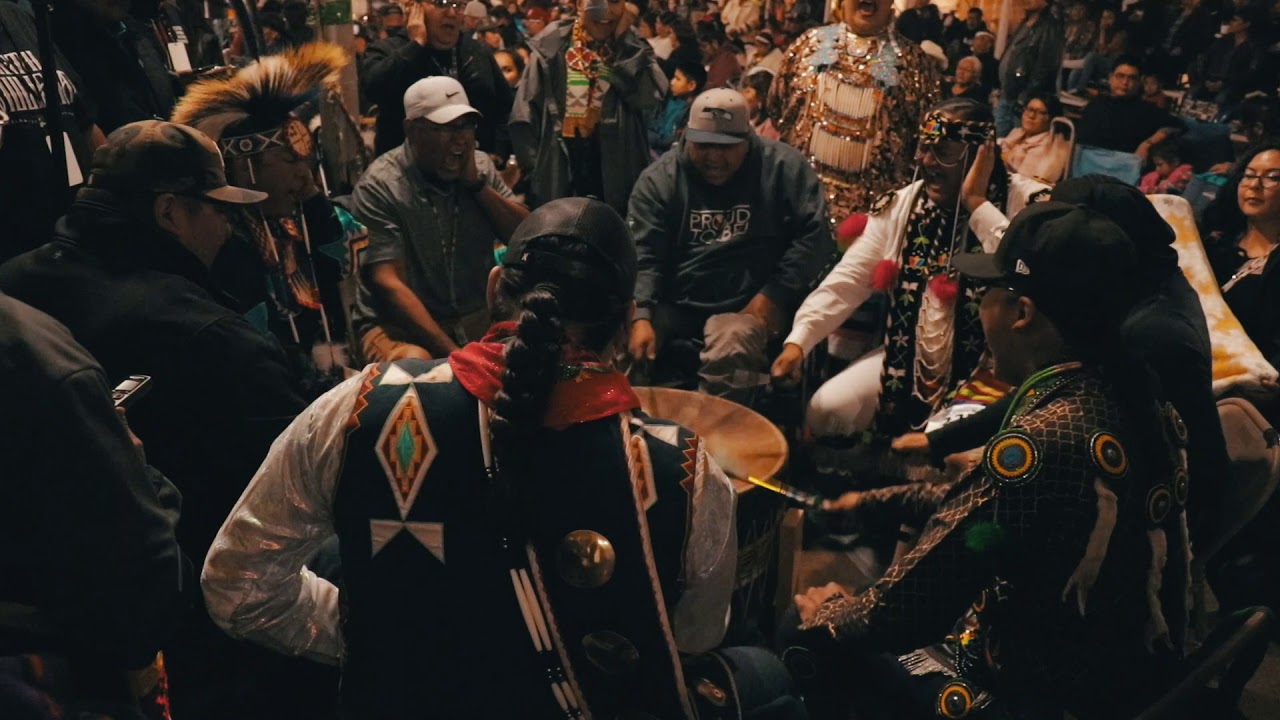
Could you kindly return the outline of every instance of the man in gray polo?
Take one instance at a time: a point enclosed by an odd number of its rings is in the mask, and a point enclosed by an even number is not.
[[[369,228],[369,244],[361,259],[361,283],[352,321],[367,362],[380,362],[408,358],[443,357],[467,342],[480,340],[489,325],[485,291],[489,270],[495,265],[494,247],[504,243],[529,210],[517,202],[486,154],[476,149],[476,126],[481,114],[470,105],[462,85],[448,76],[420,79],[404,93],[406,142],[375,160],[352,194],[352,213]]]
[[[654,383],[681,386],[698,384],[703,391],[745,401],[768,370],[768,345],[787,331],[796,308],[820,278],[834,251],[820,182],[801,152],[785,144],[760,138],[752,132],[746,101],[737,91],[722,88],[706,91],[694,101],[683,140],[642,173],[630,198],[629,220],[638,250],[637,309],[630,337],[630,353],[636,362],[652,362]]]

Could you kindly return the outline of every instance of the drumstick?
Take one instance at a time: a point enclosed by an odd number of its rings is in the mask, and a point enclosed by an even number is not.
[[[749,483],[782,495],[809,509],[817,510],[821,509],[824,499],[821,495],[796,488],[773,478],[764,479],[748,476],[746,479]]]

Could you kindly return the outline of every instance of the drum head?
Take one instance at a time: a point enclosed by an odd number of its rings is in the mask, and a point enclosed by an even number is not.
[[[785,438],[778,428],[758,413],[729,400],[699,393],[667,388],[635,387],[644,412],[655,418],[671,420],[697,433],[702,439],[708,451],[729,477],[739,479],[749,476],[768,478],[777,476],[787,464],[788,446]],[[746,483],[739,483],[739,492],[755,487]]]

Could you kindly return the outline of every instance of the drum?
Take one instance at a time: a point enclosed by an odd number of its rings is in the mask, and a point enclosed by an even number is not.
[[[778,530],[785,507],[783,498],[744,481],[746,477],[770,478],[780,476],[787,463],[788,447],[785,437],[777,427],[756,412],[723,398],[676,389],[645,387],[635,387],[643,410],[652,417],[671,420],[697,433],[711,456],[732,480],[738,493],[737,514],[738,568],[733,599],[733,616],[726,642],[749,642],[761,639],[756,634],[769,631],[762,623],[771,623],[773,617],[772,600],[777,577]]]

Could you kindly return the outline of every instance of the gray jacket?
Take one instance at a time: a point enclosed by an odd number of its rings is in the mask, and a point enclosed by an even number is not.
[[[518,89],[511,113],[509,129],[514,151],[530,182],[528,206],[535,208],[551,200],[567,196],[570,188],[570,164],[567,150],[561,137],[566,89],[566,67],[564,56],[572,41],[573,20],[555,22],[531,41],[531,57]],[[604,174],[604,201],[623,214],[635,181],[648,164],[647,118],[667,94],[668,83],[648,44],[630,31],[619,40],[616,59],[611,68],[611,87],[604,97],[600,123],[596,130],[607,170]]]

